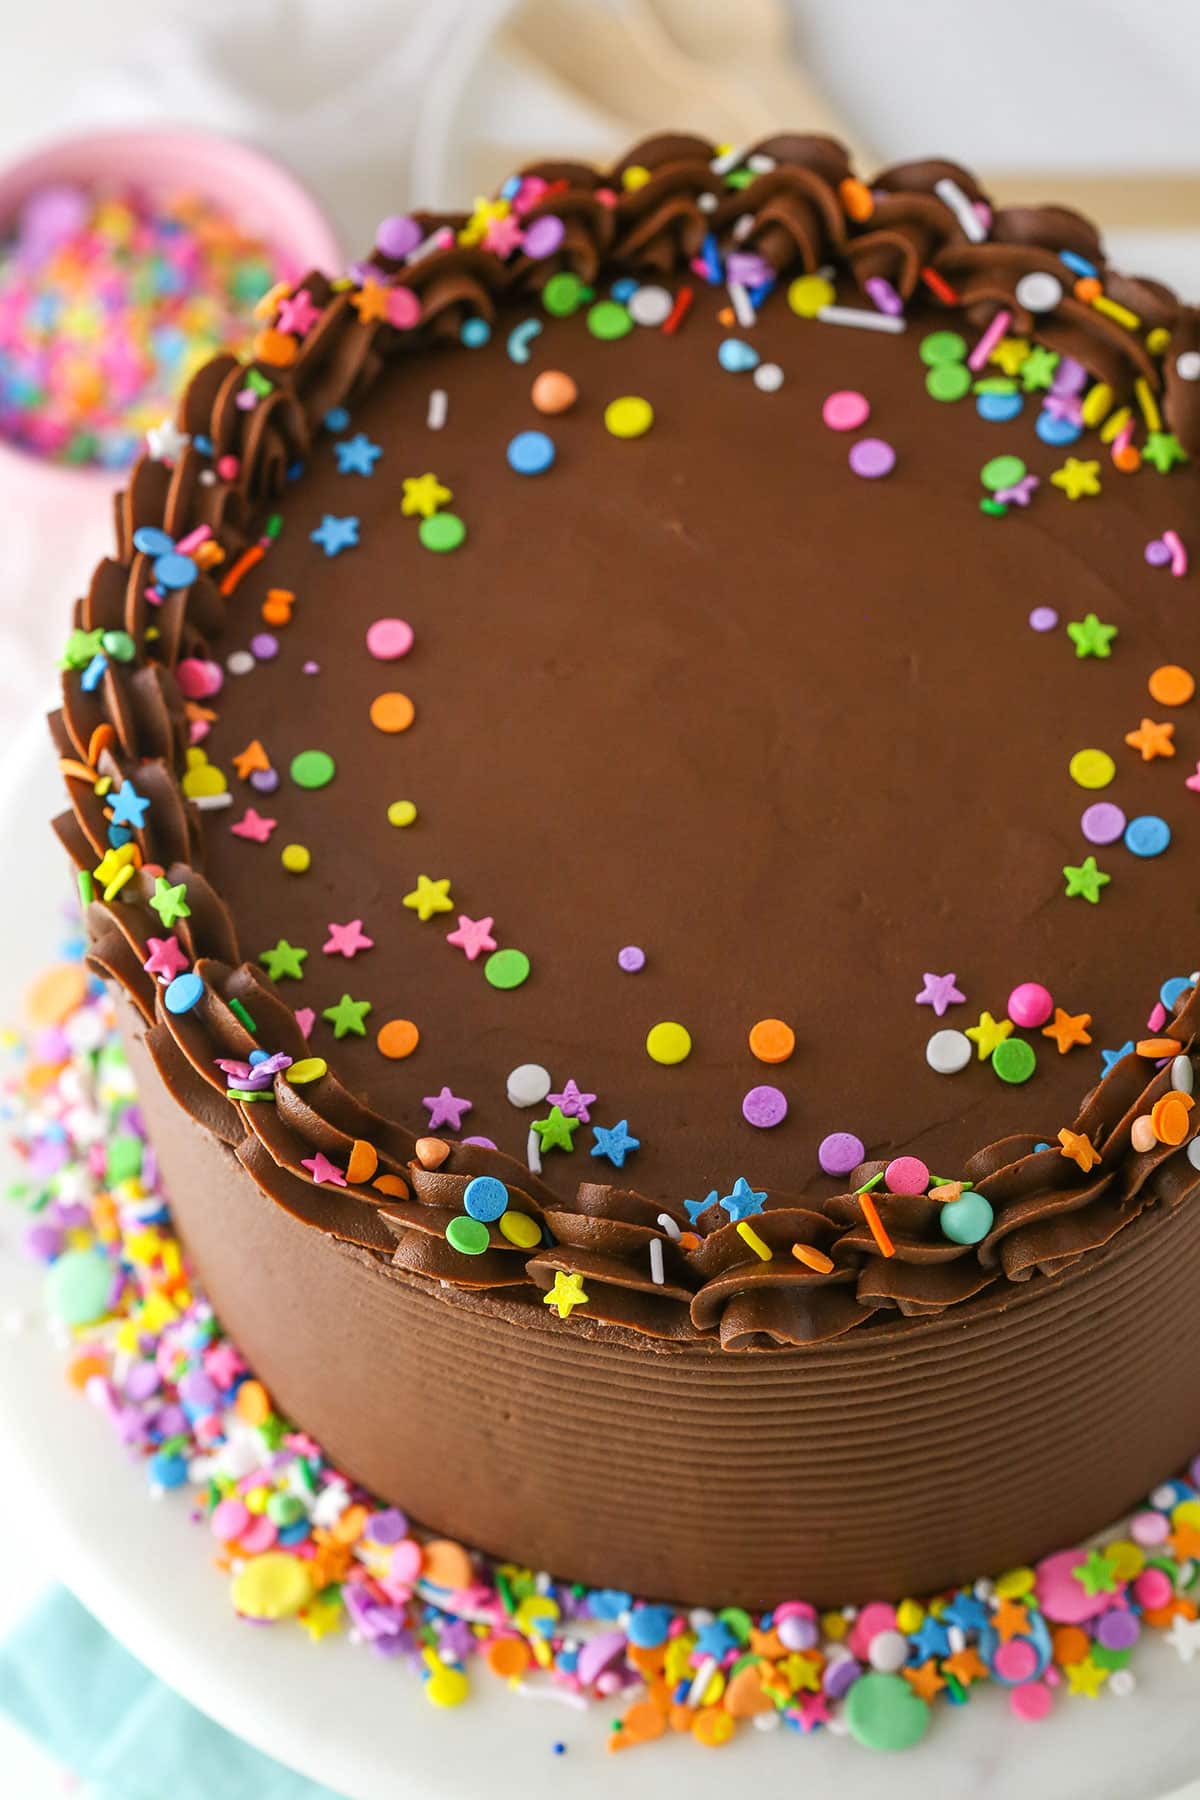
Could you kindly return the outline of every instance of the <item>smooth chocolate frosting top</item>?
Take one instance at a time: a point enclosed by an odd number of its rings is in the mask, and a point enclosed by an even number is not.
[[[1154,669],[1200,666],[1194,577],[1147,561],[1146,546],[1194,527],[1197,479],[1173,454],[1200,448],[1197,320],[1164,288],[1110,271],[1091,225],[1063,209],[995,211],[964,170],[932,162],[887,171],[863,190],[825,139],[771,139],[732,188],[698,139],[657,138],[608,173],[547,165],[520,224],[554,246],[539,256],[472,243],[478,220],[406,263],[381,251],[349,287],[308,277],[259,341],[252,372],[226,358],[196,378],[180,416],[191,441],[170,460],[140,464],[118,511],[119,545],[78,610],[78,631],[128,631],[135,654],[84,678],[96,646],[76,644],[57,729],[75,810],[62,832],[80,868],[99,865],[122,780],[151,802],[133,837],[143,866],[88,913],[94,954],[156,1023],[149,1043],[171,1087],[288,1210],[421,1276],[498,1293],[518,1314],[572,1272],[589,1295],[562,1328],[716,1339],[731,1349],[807,1344],[893,1314],[939,1312],[1001,1282],[1054,1273],[1107,1242],[1146,1206],[1190,1198],[1200,1178],[1180,1141],[1143,1145],[1135,1125],[1172,1086],[1163,1054],[1121,1056],[1100,1085],[1101,1051],[1151,1037],[1191,1048],[1197,1005],[1187,985],[1151,1029],[1159,989],[1197,961],[1190,846],[1196,703],[1164,709],[1146,690]],[[1077,362],[1131,417],[1125,471],[1097,432],[1057,445],[1034,432],[1046,395],[1015,352],[1021,416],[1002,424],[929,397],[922,339],[952,328],[972,347],[1002,309],[1051,379]],[[1035,1028],[1036,1072],[1008,1086],[982,1058],[951,1078],[925,1062],[930,1032],[1006,1016],[1010,990],[1040,981],[1094,1039],[1063,1054]],[[835,1130],[857,1134],[870,1157],[851,1188],[901,1154],[979,1188],[996,1219],[980,1245],[950,1241],[936,1199],[874,1191],[895,1255],[883,1255],[857,1196],[819,1167],[817,1144]],[[540,1175],[524,1167],[531,1117],[505,1099],[508,1072],[530,1061],[596,1095],[570,1154],[547,1148]],[[623,275],[691,297],[676,323],[598,336],[588,299],[566,317],[538,297],[567,271],[604,300]],[[484,1254],[463,1256],[445,1240],[476,1174],[495,1174],[544,1234],[533,1251],[491,1224]],[[172,1013],[148,957],[158,868],[191,908],[172,928],[205,982],[198,1005]],[[1085,842],[1079,814],[1097,798],[1167,821],[1174,841],[1157,859]],[[225,557],[154,604],[154,556],[133,540],[148,525],[179,539],[205,523]],[[796,316],[788,282],[827,267],[840,305],[870,312],[881,291],[903,303],[903,333]],[[227,1072],[255,1048],[329,1063],[314,1082],[274,1075],[274,1102],[227,1099]],[[523,986],[499,990],[448,936],[462,914],[531,959]],[[201,695],[205,666],[251,644],[273,589],[296,597],[275,654]],[[403,484],[432,472],[467,534],[451,555],[425,549]],[[428,1153],[425,1099],[445,1087],[472,1104],[457,1132],[493,1142]],[[188,737],[233,787],[233,807],[199,812],[182,790]],[[984,464],[1018,456],[1039,483],[997,515],[980,510]],[[794,1055],[768,1068],[749,1053],[748,1028],[766,1016],[794,1027]],[[731,297],[703,277],[718,252],[756,295],[753,324],[721,316]],[[506,460],[510,439],[534,429],[554,440],[553,467],[525,477]],[[1082,748],[1108,750],[1118,771],[1102,795],[1075,785],[1067,765]],[[940,1019],[914,1001],[928,971],[954,971],[966,999]],[[650,401],[653,426],[630,440],[606,429],[604,408],[624,395]],[[415,635],[402,662],[371,657],[367,626],[399,615]],[[570,375],[579,398],[564,414],[540,414],[529,390],[544,370]],[[763,1082],[782,1090],[788,1116],[770,1130],[746,1122],[742,1097]],[[870,421],[852,434],[823,423],[823,401],[845,389],[866,397]],[[253,962],[281,939],[308,950],[301,978],[272,982]],[[685,1024],[692,1053],[671,1067],[646,1054],[657,1021]],[[896,467],[881,480],[853,473],[850,446],[866,436],[891,446]],[[765,1199],[748,1237],[716,1202],[741,1178]],[[410,728],[383,734],[370,722],[371,701],[398,689],[414,703]],[[1079,656],[1065,626],[1094,617],[1117,630],[1108,656]],[[265,794],[236,775],[234,759],[257,739],[281,781]],[[397,1017],[417,1023],[420,1046],[399,1062],[380,1054],[377,1028]],[[421,878],[448,881],[454,910],[423,919],[406,903]],[[1173,724],[1172,755],[1147,760],[1126,740],[1145,720]],[[1111,879],[1094,905],[1063,887],[1090,852]],[[310,748],[334,757],[335,779],[313,791],[288,773]],[[330,557],[313,537],[325,517],[357,520],[357,543]],[[361,1038],[322,1019],[343,993],[370,1004]],[[1072,500],[1051,476],[1094,459],[1101,492]],[[590,1149],[621,1120],[639,1144],[619,1169]],[[338,447],[360,432],[377,453],[370,475],[341,471]],[[349,958],[321,947],[353,919],[373,942]],[[264,844],[233,832],[248,807],[277,823]],[[777,390],[757,382],[731,341],[783,372]],[[1030,276],[1054,279],[1058,302],[1030,313]],[[1059,1131],[1088,1140],[1099,1160],[1065,1154]],[[282,867],[285,844],[311,852],[305,874]],[[407,797],[418,818],[398,829],[386,809]],[[647,954],[637,974],[617,966],[628,943]],[[492,327],[481,348],[458,340],[479,319]],[[1033,608],[1054,608],[1056,629],[1031,630]],[[445,425],[429,427],[431,394],[445,394]],[[307,1043],[290,1008],[316,1013]]]

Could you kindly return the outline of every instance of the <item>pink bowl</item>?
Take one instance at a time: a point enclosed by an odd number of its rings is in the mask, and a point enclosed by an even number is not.
[[[153,191],[186,189],[215,202],[237,224],[272,248],[287,278],[293,280],[313,266],[333,274],[343,265],[336,233],[311,196],[291,173],[264,154],[232,139],[202,132],[147,129],[97,132],[58,141],[0,171],[0,235],[7,231],[24,202],[43,187],[64,182],[86,188],[125,181]],[[0,508],[42,502],[50,495],[60,504],[74,496],[86,513],[95,494],[107,495],[120,483],[119,471],[102,467],[77,468],[46,461],[0,438]]]

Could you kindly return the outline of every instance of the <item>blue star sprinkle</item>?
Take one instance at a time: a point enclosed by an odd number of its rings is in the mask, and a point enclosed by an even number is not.
[[[735,1182],[732,1192],[720,1199],[720,1205],[727,1213],[731,1221],[736,1223],[762,1212],[766,1197],[766,1191],[756,1191],[751,1189],[743,1176]]]
[[[130,780],[126,779],[118,790],[111,794],[112,816],[111,823],[118,826],[129,826],[140,830],[144,826],[146,813],[150,805],[149,799],[140,795]]]
[[[721,1663],[728,1653],[738,1648],[738,1641],[726,1622],[718,1618],[705,1625],[699,1631],[692,1655],[700,1658],[714,1657]]]
[[[684,1206],[691,1224],[694,1227],[703,1213],[718,1202],[718,1191],[714,1188],[703,1200],[684,1200]]]
[[[1101,1051],[1103,1066],[1103,1074],[1107,1075],[1116,1064],[1126,1056],[1134,1052],[1135,1045],[1133,1040],[1127,1040],[1123,1046],[1115,1050],[1105,1049]]]
[[[623,1119],[610,1129],[593,1126],[594,1143],[590,1153],[594,1156],[604,1156],[618,1169],[624,1166],[627,1155],[639,1148],[640,1141],[629,1134],[627,1120]]]
[[[338,442],[333,446],[339,474],[356,474],[368,476],[373,475],[375,463],[382,453],[382,447],[372,442],[361,430],[354,436]]]
[[[359,542],[359,518],[353,515],[341,517],[325,513],[319,526],[310,533],[311,540],[322,547],[327,557],[334,557],[344,549],[357,546]]]

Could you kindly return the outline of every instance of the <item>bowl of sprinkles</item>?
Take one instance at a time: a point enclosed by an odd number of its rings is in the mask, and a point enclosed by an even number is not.
[[[243,348],[253,307],[280,282],[292,283],[312,266],[330,271],[341,263],[336,236],[315,202],[290,173],[261,153],[230,139],[201,132],[140,129],[90,134],[57,142],[0,172],[0,468],[7,497],[35,489],[60,494],[65,487],[111,490],[114,476],[128,467],[168,416],[189,376],[216,353]]]

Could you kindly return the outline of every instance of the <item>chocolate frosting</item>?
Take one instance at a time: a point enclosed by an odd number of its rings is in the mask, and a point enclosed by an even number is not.
[[[995,1226],[977,1247],[945,1239],[935,1200],[883,1195],[894,1255],[882,1256],[854,1194],[803,1171],[805,1155],[782,1138],[750,1143],[708,1120],[729,1069],[683,1065],[679,1100],[644,1097],[661,1143],[680,1143],[682,1130],[712,1156],[680,1157],[652,1146],[630,1172],[665,1199],[551,1169],[540,1179],[503,1151],[453,1143],[436,1168],[424,1166],[413,1082],[385,1090],[366,1046],[330,1048],[322,1078],[297,1087],[283,1066],[273,1079],[274,1104],[230,1099],[219,1059],[242,1063],[256,1047],[297,1060],[326,1045],[308,1046],[280,989],[243,958],[279,913],[278,886],[265,895],[259,870],[183,797],[181,776],[190,735],[213,716],[179,687],[183,660],[204,662],[226,648],[270,584],[293,585],[300,596],[296,641],[317,649],[330,633],[319,621],[319,585],[336,586],[356,627],[388,608],[380,599],[401,528],[374,514],[366,558],[322,565],[300,525],[239,585],[229,578],[278,502],[286,518],[311,519],[377,498],[333,475],[317,430],[333,406],[349,403],[383,445],[391,474],[416,473],[439,447],[413,441],[411,380],[440,381],[479,428],[512,390],[513,367],[502,345],[549,279],[564,269],[591,283],[631,270],[678,285],[709,239],[759,258],[783,279],[832,267],[841,300],[863,304],[857,288],[882,279],[906,302],[914,326],[983,328],[1001,308],[1025,334],[1108,382],[1118,402],[1141,382],[1186,450],[1200,451],[1200,383],[1191,374],[1200,325],[1163,286],[1110,271],[1092,226],[1063,208],[992,209],[985,241],[971,237],[944,192],[988,208],[986,193],[957,165],[932,161],[885,170],[860,192],[841,146],[823,137],[767,139],[750,157],[751,179],[734,192],[712,169],[713,147],[694,137],[658,136],[637,146],[610,172],[548,162],[527,173],[548,185],[525,217],[555,216],[565,228],[555,253],[536,260],[518,251],[506,258],[459,239],[466,218],[420,215],[422,231],[457,234],[418,260],[401,264],[376,251],[372,279],[409,292],[420,306],[413,330],[360,316],[354,286],[310,274],[306,289],[320,314],[281,363],[258,356],[254,405],[243,404],[248,367],[220,357],[194,378],[179,424],[191,437],[173,465],[143,459],[118,502],[116,556],[101,563],[75,614],[76,633],[127,632],[136,649],[89,687],[82,656],[67,657],[61,711],[53,722],[73,809],[57,823],[73,861],[94,869],[108,846],[107,784],[129,779],[152,801],[134,836],[142,865],[108,901],[98,895],[86,909],[92,963],[130,996],[148,1026],[147,1047],[166,1086],[189,1115],[234,1151],[255,1182],[292,1217],[416,1279],[543,1321],[542,1295],[561,1270],[580,1273],[590,1298],[561,1328],[625,1344],[708,1342],[728,1351],[790,1351],[839,1339],[859,1327],[872,1334],[901,1316],[916,1321],[953,1309],[968,1316],[1009,1287],[1096,1258],[1148,1208],[1167,1216],[1194,1195],[1200,1177],[1184,1148],[1135,1151],[1132,1122],[1166,1089],[1153,1062],[1126,1055],[1081,1102],[1075,1064],[1041,1069],[1026,1094],[992,1087],[957,1116],[923,1065],[919,1036],[897,1042],[894,987],[917,978],[883,956],[865,1001],[839,1022],[861,1053],[878,1046],[914,1070],[891,1078],[887,1095],[852,1095],[851,1119],[826,1115],[847,1084],[842,1052],[821,1046],[822,1068],[807,1077],[818,1117],[828,1128],[878,1115],[870,1144],[947,1155],[995,1209]],[[859,382],[908,456],[918,500],[883,495],[878,516],[846,489],[852,477],[806,463],[807,486],[773,453],[773,400],[757,395],[756,484],[740,498],[762,522],[774,506],[776,537],[797,492],[809,512],[803,533],[827,532],[871,596],[912,558],[900,556],[922,530],[921,483],[930,483],[950,554],[1001,567],[987,602],[1043,577],[988,533],[1022,531],[972,516],[971,481],[995,441],[974,417],[924,412],[912,331],[905,340],[802,324],[774,297],[755,329],[764,354],[787,364],[792,387],[809,404],[804,429],[816,433],[814,408],[828,388]],[[524,545],[537,558],[545,532],[537,624],[557,603],[575,546],[554,535],[552,514],[576,520],[581,542],[597,546],[608,510],[621,529],[645,493],[652,528],[687,533],[701,516],[716,518],[719,445],[747,431],[736,410],[745,407],[714,359],[721,330],[697,313],[672,346],[669,366],[662,342],[633,341],[615,378],[613,357],[577,320],[561,321],[555,346],[584,391],[665,393],[662,449],[656,431],[645,440],[648,458],[694,460],[697,498],[667,499],[652,460],[629,460],[598,494],[595,440],[561,491],[511,495],[498,440],[463,465],[468,488],[506,510],[515,539],[492,530],[498,592],[517,591]],[[1121,583],[1154,617],[1144,647],[1158,662],[1162,577],[1137,566],[1161,510],[1153,474],[1124,487],[1109,525],[1109,493],[1100,527],[1057,497],[1037,545],[1067,613],[1094,603],[1099,558],[1120,556]],[[1117,933],[1100,947],[1123,957],[1110,981],[1105,1023],[1140,1036],[1165,955],[1191,968],[1193,916],[1177,877],[1160,942],[1145,945],[1146,897],[1162,900],[1161,870],[1133,870],[1128,901],[1105,896]],[[1099,957],[1092,918],[1076,921],[1048,856],[1053,898],[1021,881],[1031,841],[994,842],[986,804],[979,802],[966,853],[993,884],[1012,883],[1035,952],[1079,984]],[[206,743],[227,757],[261,727],[304,743],[295,671],[225,689]],[[205,983],[195,1010],[173,1015],[143,965],[150,937],[162,933],[151,906],[157,874],[185,888],[189,913],[174,929]],[[470,1178],[499,1176],[511,1203],[544,1227],[543,1244],[521,1251],[493,1225],[482,1256],[459,1256],[444,1239]],[[876,783],[851,840],[872,866],[854,898],[843,852],[829,872],[830,909],[878,906],[879,933],[887,931],[888,784],[875,765],[861,779]],[[1036,744],[1042,763],[1014,749],[1022,779],[1042,781],[1078,744],[1045,720],[1050,700],[1044,675],[1024,672],[1039,651],[1026,632],[1017,648],[997,649],[1002,726],[1021,729],[1011,682],[1025,680],[1041,709]],[[752,1223],[773,1256],[765,1262],[717,1207],[701,1217],[701,1236],[675,1240],[689,1229],[679,1195],[699,1177],[730,1180],[735,1151],[767,1201]],[[225,560],[156,601],[152,555],[135,548],[134,534],[155,525],[177,539],[205,525]],[[346,788],[346,757],[321,849],[387,800],[368,783]],[[1141,690],[1099,682],[1086,728],[1116,741]],[[988,978],[1012,984],[1029,972],[1005,960],[1009,919],[980,894],[979,936],[997,935]],[[1082,298],[1064,252],[1096,269],[1110,298],[1139,315],[1137,332]],[[1050,312],[1031,314],[1015,297],[1023,275],[1052,274],[1063,298]],[[775,744],[749,737],[731,792],[770,777]],[[1056,1148],[1038,1149],[1069,1121],[1099,1152],[1086,1174]],[[681,633],[706,578],[699,568],[664,603],[664,624]],[[912,677],[954,620],[933,610],[912,629]],[[336,894],[319,887],[294,900],[309,927],[355,897],[352,886]],[[1195,992],[1177,1000],[1168,1035],[1191,1054],[1197,1029]],[[458,617],[479,567],[447,571],[440,604]],[[448,649],[442,679],[466,698],[480,675],[463,653]],[[659,645],[644,699],[654,705],[654,684],[681,678],[678,649]],[[465,320],[483,318],[497,339],[473,360],[456,343]],[[532,860],[508,898],[535,913],[544,871]],[[888,729],[897,725],[895,697],[856,696],[864,716],[875,704]],[[713,538],[717,560],[736,557],[736,532],[746,513]],[[318,1185],[307,1165],[318,1151],[344,1175]],[[802,1241],[825,1254],[825,1274],[789,1254]],[[916,857],[928,865],[936,905],[938,845],[920,842]],[[1170,490],[1194,511],[1197,484],[1189,471]],[[349,1180],[356,1145],[371,1151],[371,1174]],[[369,669],[342,698],[360,714]],[[514,722],[511,782],[520,780],[522,740]],[[417,982],[412,950],[397,952],[396,970]],[[650,1276],[649,1244],[662,1246],[663,1281]],[[514,707],[522,708],[519,659],[511,657]],[[776,602],[784,586],[777,558],[768,567]],[[955,510],[941,513],[941,495],[956,480]],[[626,846],[600,842],[596,855],[619,858]],[[793,954],[783,937],[763,929],[781,957]],[[986,797],[992,766],[981,763],[977,789]],[[586,992],[594,1017],[608,1004],[602,993]],[[819,897],[824,871],[818,855],[810,880]],[[714,672],[698,647],[697,682]],[[790,655],[801,642],[775,621]],[[474,1028],[470,1002],[461,1011],[468,1040]],[[1102,584],[1108,613],[1124,603]],[[588,795],[602,821],[604,792]],[[312,466],[292,490],[288,472]],[[362,878],[382,895],[378,870]],[[644,173],[637,185],[622,185],[629,170]]]

